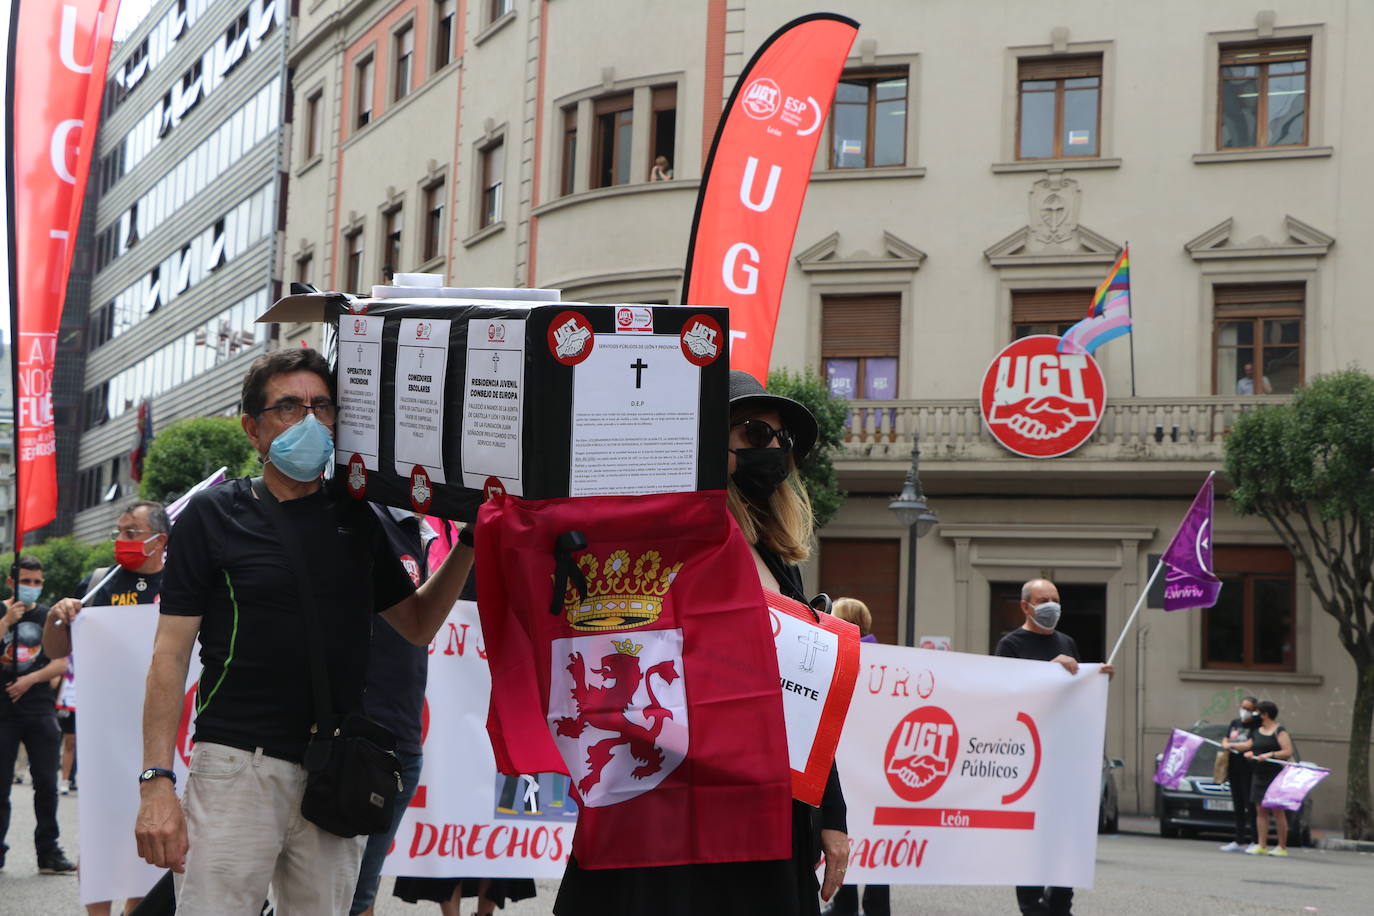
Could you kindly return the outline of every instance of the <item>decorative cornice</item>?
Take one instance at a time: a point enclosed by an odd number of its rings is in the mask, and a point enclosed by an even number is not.
[[[1284,241],[1276,243],[1263,236],[1257,236],[1241,244],[1232,244],[1233,218],[1226,219],[1184,244],[1185,251],[1196,261],[1296,257],[1324,257],[1335,242],[1334,238],[1287,214],[1283,224]]]
[[[882,235],[883,255],[876,257],[866,251],[860,250],[847,257],[839,256],[839,232],[834,232],[796,255],[795,259],[800,269],[807,273],[870,271],[902,271],[910,273],[919,269],[927,257],[926,253],[900,238],[885,230]]]
[[[1027,225],[1007,236],[984,251],[984,256],[993,267],[1075,265],[1104,263],[1110,266],[1120,254],[1121,246],[1081,224],[1077,228],[1077,240],[1081,249],[1071,252],[1050,250],[1030,251],[1030,229]]]

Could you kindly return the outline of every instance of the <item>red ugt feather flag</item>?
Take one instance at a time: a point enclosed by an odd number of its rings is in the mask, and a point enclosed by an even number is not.
[[[765,41],[740,76],[723,115],[703,174],[685,273],[683,303],[725,306],[730,309],[731,366],[766,380],[788,262],[817,147],[848,51],[857,33],[858,23],[846,17],[827,13],[804,16],[786,24]]]
[[[0,282],[6,287],[17,376],[15,421],[18,429],[16,555],[22,544],[22,533],[46,525],[56,514],[57,486],[51,386],[56,339],[94,144],[118,0],[11,0],[4,12],[4,74],[6,97],[4,137],[5,167],[3,202],[7,244]]]
[[[499,770],[507,773],[566,772],[581,809],[572,849],[583,868],[603,868],[782,859],[791,855],[791,779],[773,634],[751,553],[718,490],[631,497],[594,497],[528,501],[500,495],[482,506],[477,538],[478,603],[493,683],[488,725]],[[555,542],[570,530],[584,532],[588,547],[576,554],[575,568],[585,577],[585,596],[571,575],[567,589],[558,584],[574,566],[571,553],[556,563]]]

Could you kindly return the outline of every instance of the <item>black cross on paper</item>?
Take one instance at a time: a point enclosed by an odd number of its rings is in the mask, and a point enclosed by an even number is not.
[[[635,363],[631,363],[629,367],[636,371],[636,389],[641,388],[642,375],[642,371],[648,367],[648,364],[644,363],[642,358],[637,358]]]

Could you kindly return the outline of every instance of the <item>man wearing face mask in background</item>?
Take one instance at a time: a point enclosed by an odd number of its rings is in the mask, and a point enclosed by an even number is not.
[[[279,912],[302,916],[334,916],[347,910],[354,893],[365,837],[339,837],[306,820],[300,812],[307,774],[302,764],[312,727],[320,723],[313,705],[303,593],[313,598],[335,714],[360,711],[372,619],[376,611],[412,645],[427,646],[447,616],[471,567],[472,549],[460,544],[418,590],[391,550],[370,507],[322,482],[322,472],[333,462],[334,376],[324,358],[312,349],[282,349],[258,357],[248,369],[242,391],[242,428],[264,463],[262,478],[233,480],[194,495],[180,516],[171,539],[144,709],[144,769],[138,776],[141,800],[135,832],[140,856],[175,872],[178,914],[258,913],[271,884]],[[176,797],[172,767],[191,650],[199,636],[203,667],[195,695],[195,735],[184,802]],[[282,538],[299,543],[305,568],[297,568]]]
[[[1243,852],[1253,840],[1255,813],[1250,790],[1254,764],[1244,756],[1244,752],[1251,749],[1254,729],[1260,724],[1257,699],[1248,695],[1241,702],[1238,718],[1232,720],[1222,741],[1223,753],[1227,753],[1227,779],[1231,791],[1235,821],[1235,836],[1233,841],[1220,847],[1223,852]]]
[[[57,721],[51,680],[65,673],[66,660],[49,661],[42,648],[42,625],[50,609],[38,603],[44,587],[43,565],[34,557],[21,555],[17,562],[18,583],[7,577],[7,583],[15,592],[15,597],[5,601],[0,619],[0,723],[0,869],[8,848],[4,843],[10,820],[10,795],[19,743],[27,749],[33,786],[36,827],[34,837],[39,872],[58,875],[76,870],[59,846],[57,775],[61,733]]]
[[[998,642],[994,654],[998,656],[1056,662],[1071,675],[1078,675],[1079,654],[1075,639],[1057,630],[1062,610],[1057,589],[1053,583],[1045,579],[1033,579],[1022,585],[1020,606],[1025,618],[1021,627],[1006,634]],[[1073,888],[1018,886],[1015,891],[1020,912],[1026,916],[1068,916],[1071,912]],[[1103,665],[1100,672],[1109,676],[1114,673],[1114,666]]]

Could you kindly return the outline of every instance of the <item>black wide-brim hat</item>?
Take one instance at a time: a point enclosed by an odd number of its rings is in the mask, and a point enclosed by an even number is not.
[[[808,408],[796,400],[768,393],[762,384],[750,374],[741,370],[731,370],[729,376],[729,400],[732,415],[740,407],[753,407],[776,410],[782,418],[784,425],[794,439],[793,452],[796,461],[800,462],[814,446],[818,437],[818,425],[814,416]]]

